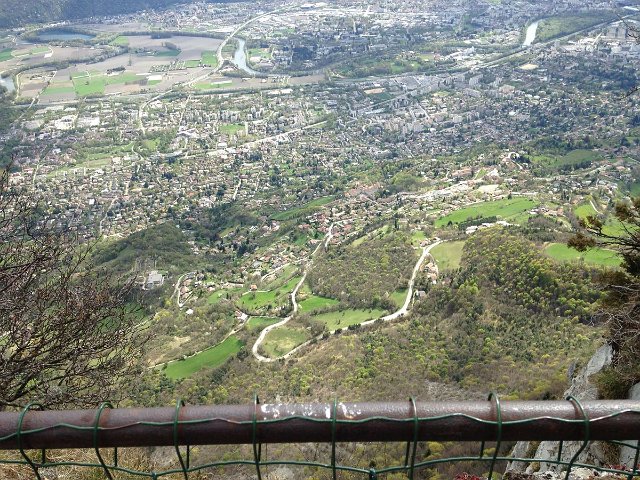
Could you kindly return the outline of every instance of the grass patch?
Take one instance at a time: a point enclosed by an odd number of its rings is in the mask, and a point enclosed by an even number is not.
[[[574,209],[574,213],[577,217],[581,219],[585,219],[589,216],[595,216],[598,214],[597,213],[590,203],[586,203],[579,206]]]
[[[444,271],[447,270],[453,270],[459,268],[465,243],[464,241],[454,241],[442,243],[432,248],[430,252],[437,263],[439,269]]]
[[[282,327],[270,331],[266,336],[262,345],[265,353],[269,356],[273,358],[279,357],[289,352],[299,345],[308,340],[310,336],[307,331]]]
[[[553,243],[545,248],[545,254],[554,259],[559,261],[582,262],[593,265],[609,267],[620,267],[621,259],[615,251],[599,248],[594,248],[584,252],[580,252],[565,245],[560,243]]]
[[[407,289],[400,289],[395,291],[390,295],[391,302],[392,301],[399,308],[403,306],[406,299],[407,293]]]
[[[532,200],[524,198],[518,198],[514,199],[506,199],[480,203],[455,211],[439,219],[435,222],[435,226],[439,228],[446,226],[451,222],[451,224],[457,224],[468,220],[485,218],[490,217],[499,217],[502,219],[507,220],[535,207],[537,204]]]
[[[180,50],[176,50],[170,49],[171,50],[167,50],[159,51],[155,52],[154,56],[159,57],[177,57],[181,52]]]
[[[215,368],[220,366],[239,351],[244,345],[242,341],[235,336],[231,336],[221,343],[184,360],[179,360],[170,362],[164,371],[167,377],[174,379],[186,378],[204,368]]]
[[[302,217],[312,214],[324,205],[328,204],[334,200],[334,196],[328,196],[326,197],[321,197],[313,200],[299,207],[294,208],[274,214],[271,218],[278,221],[284,221]]]
[[[220,133],[223,134],[232,135],[240,131],[243,131],[245,128],[244,124],[224,124],[219,126]]]
[[[342,311],[330,312],[313,316],[312,315],[311,320],[322,324],[330,331],[336,330],[340,328],[345,328],[351,325],[361,324],[366,321],[379,318],[385,314],[385,310],[375,309],[347,309]]]
[[[208,90],[222,88],[227,86],[232,85],[233,82],[230,80],[226,80],[228,81],[223,81],[212,83],[198,83],[194,85],[194,88],[201,90]]]
[[[591,150],[579,149],[578,150],[574,150],[562,156],[546,155],[541,155],[533,156],[532,159],[533,163],[539,166],[555,170],[565,171],[569,171],[580,168],[587,168],[595,161],[602,159],[602,156],[597,152]]]
[[[195,68],[199,67],[201,63],[200,60],[186,60],[185,63],[185,67],[188,68]]]
[[[249,331],[261,330],[265,328],[282,320],[283,319],[271,317],[251,317],[247,323],[247,327]]]
[[[126,36],[119,35],[121,36],[116,37],[111,43],[110,41],[110,45],[119,46],[128,46],[129,44],[129,38]]]
[[[340,302],[335,299],[314,295],[310,295],[309,297],[299,303],[299,307],[300,311],[305,313],[319,310],[331,306],[336,305]]]
[[[48,86],[42,93],[42,95],[55,95],[60,94],[75,93],[75,88],[72,86]]]
[[[99,94],[104,94],[105,88],[108,85],[127,84],[140,82],[140,77],[132,72],[125,72],[115,75],[90,74],[86,72],[82,72],[72,76],[73,85],[78,96],[83,96]]]
[[[213,305],[218,304],[220,301],[232,298],[235,295],[239,293],[243,289],[239,288],[232,288],[228,289],[220,289],[213,292],[208,296],[207,303]]]
[[[212,51],[203,51],[202,54],[201,59],[201,63],[206,66],[215,68],[218,64],[218,60],[216,52]]]
[[[13,49],[5,49],[0,51],[0,62],[2,62],[13,59],[14,58],[12,54]]]
[[[588,13],[563,16],[557,16],[551,17],[541,20],[537,31],[535,43],[543,42],[573,33],[610,20],[614,18],[611,12],[598,11],[600,12],[593,11]]]

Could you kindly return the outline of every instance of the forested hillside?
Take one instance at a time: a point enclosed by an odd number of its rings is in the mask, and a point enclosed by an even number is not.
[[[0,4],[0,28],[20,26],[31,23],[39,23],[57,20],[66,20],[98,16],[110,15],[133,12],[145,9],[158,8],[163,8],[179,2],[178,0],[115,0],[108,2],[97,0],[28,0],[24,1],[18,0],[3,0]],[[224,3],[224,0],[216,3]]]

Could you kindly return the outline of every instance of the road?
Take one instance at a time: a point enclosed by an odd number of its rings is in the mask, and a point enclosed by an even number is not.
[[[335,224],[331,224],[323,242],[318,245],[311,255],[309,261],[306,266],[302,277],[294,289],[291,294],[291,300],[293,307],[291,314],[278,323],[269,326],[263,329],[252,348],[252,354],[258,361],[266,363],[273,362],[281,358],[286,358],[294,351],[290,352],[284,356],[276,359],[265,357],[258,353],[259,347],[269,332],[274,329],[283,326],[287,323],[294,317],[298,310],[299,306],[296,300],[297,293],[304,283],[314,258],[321,247],[327,248],[333,236],[333,229]]]
[[[269,358],[263,356],[258,353],[258,348],[266,336],[269,331],[284,325],[294,316],[298,309],[298,305],[295,300],[295,295],[306,278],[306,270],[305,275],[292,294],[292,301],[294,308],[292,314],[280,322],[267,327],[262,331],[260,336],[253,346],[252,351],[253,355],[259,362],[266,363],[271,363],[283,359],[287,359],[293,356],[300,350],[315,341],[321,340],[323,335],[314,338],[303,343],[284,355],[276,358]],[[407,296],[403,305],[399,310],[389,315],[376,319],[361,323],[361,327],[365,327],[374,323],[379,320],[386,321],[392,321],[404,316],[408,313],[410,304],[413,297],[413,291],[416,277],[422,265],[432,249],[443,241],[438,239],[435,242],[423,248],[423,252],[414,267],[413,272],[408,284]],[[327,248],[332,236],[332,226],[323,244]],[[337,330],[329,332],[329,335],[335,335]]]
[[[194,274],[194,276],[196,272],[188,272],[183,274],[182,274],[178,279],[175,285],[174,291],[171,297],[176,296],[176,302],[178,307],[180,308],[184,306],[184,303],[180,304],[180,286],[184,277],[190,274]]]

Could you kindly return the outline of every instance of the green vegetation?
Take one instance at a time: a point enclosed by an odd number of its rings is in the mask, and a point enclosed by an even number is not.
[[[369,320],[377,319],[384,315],[385,311],[380,309],[349,309],[340,311],[330,312],[312,316],[311,320],[325,326],[327,330],[331,331],[342,328],[345,328],[351,325],[357,325]]]
[[[268,291],[261,291],[249,292],[242,295],[238,302],[239,307],[250,312],[269,311],[276,309],[289,304],[290,300],[290,294],[301,279],[300,277],[294,277],[289,279],[285,284],[276,289]]]
[[[83,96],[103,94],[107,85],[126,84],[140,83],[142,81],[141,77],[131,72],[126,72],[116,75],[91,74],[89,71],[82,74],[74,75],[72,79],[75,90],[78,96]]]
[[[222,88],[228,86],[232,84],[232,83],[231,79],[227,81],[222,81],[214,83],[196,83],[193,87],[199,90],[208,90]]]
[[[247,328],[251,331],[261,330],[265,328],[282,320],[281,318],[267,317],[251,317],[247,323]]]
[[[219,126],[219,129],[221,134],[232,135],[244,130],[245,128],[244,124],[223,124]]]
[[[195,68],[199,67],[201,63],[200,60],[189,60],[185,61],[185,67],[188,68]]]
[[[215,51],[203,51],[201,57],[201,63],[206,66],[215,68],[218,64],[218,62],[217,55]]]
[[[309,334],[306,330],[302,330],[285,327],[273,329],[267,334],[263,343],[262,342],[262,347],[267,355],[272,358],[279,357],[289,352],[299,345],[309,339]]]
[[[534,165],[541,167],[549,171],[557,171],[566,172],[582,168],[588,168],[592,163],[601,159],[602,155],[595,151],[583,149],[577,149],[569,152],[563,155],[558,155],[546,154],[533,156],[531,160]]]
[[[594,248],[582,253],[563,244],[557,243],[553,243],[545,248],[545,253],[552,258],[561,261],[575,261],[584,262],[588,264],[597,265],[608,267],[620,267],[621,259],[615,251],[599,248]]]
[[[395,304],[395,306],[399,308],[403,306],[406,299],[407,293],[407,289],[399,289],[392,293],[390,296],[391,301]]]
[[[386,310],[393,309],[395,305],[388,297],[397,290],[406,287],[417,258],[416,250],[412,247],[410,238],[403,233],[393,232],[381,238],[370,239],[357,246],[352,245],[329,250],[322,259],[317,260],[308,276],[309,285],[316,295],[338,299],[342,302],[356,308],[380,308]]]
[[[318,295],[310,295],[309,297],[299,302],[299,308],[301,312],[311,312],[324,309],[330,306],[336,305],[340,302],[335,299],[317,296]]]
[[[277,213],[271,216],[272,219],[279,221],[285,221],[308,216],[321,208],[324,205],[328,204],[334,200],[334,196],[328,196],[315,199],[299,207],[289,209],[285,211]]]
[[[12,53],[12,49],[5,49],[0,51],[0,62],[6,61],[11,59],[13,58]]]
[[[42,95],[55,95],[60,94],[75,93],[75,89],[74,86],[55,86],[49,85],[42,93]]]
[[[433,247],[430,252],[437,263],[439,270],[443,271],[450,270],[454,270],[460,267],[465,241],[453,241],[451,242],[445,242]]]
[[[174,379],[185,378],[199,371],[204,368],[217,368],[226,362],[229,358],[238,353],[243,346],[243,342],[233,335],[221,343],[215,346],[182,360],[173,361],[168,364],[164,372],[167,377]]]
[[[213,292],[208,296],[207,301],[208,304],[214,305],[218,304],[221,300],[228,300],[242,291],[242,288],[236,288],[220,289]]]
[[[435,223],[435,227],[441,227],[453,224],[459,224],[471,220],[480,220],[492,217],[498,217],[503,220],[512,220],[516,217],[521,217],[521,214],[535,207],[537,203],[530,199],[524,198],[517,198],[513,199],[506,199],[488,202],[482,202],[453,212],[439,219]]]
[[[541,20],[537,31],[535,43],[545,42],[556,38],[570,34],[613,19],[615,15],[610,12],[599,11],[573,15],[549,17]]]
[[[590,202],[578,206],[574,209],[574,213],[577,217],[581,219],[585,219],[590,216],[595,216],[598,214],[593,207]]]
[[[156,51],[154,55],[154,56],[159,57],[177,57],[180,53],[182,51],[175,49],[167,49],[169,50]]]
[[[119,35],[110,43],[111,45],[120,46],[128,46],[129,44],[129,38],[126,36]]]
[[[168,269],[173,266],[180,272],[190,271],[195,268],[194,260],[187,238],[177,226],[170,222],[166,222],[134,233],[123,239],[114,241],[103,242],[96,247],[93,257],[95,263],[116,271],[123,272],[130,271],[137,261],[148,259],[153,260],[164,269]]]

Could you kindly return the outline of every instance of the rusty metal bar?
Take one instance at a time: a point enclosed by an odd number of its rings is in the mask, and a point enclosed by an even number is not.
[[[337,403],[335,442],[381,442],[410,441],[414,439],[417,418],[417,439],[439,441],[494,441],[498,434],[496,406],[494,402],[416,402],[415,412],[410,400],[405,402]],[[177,430],[179,445],[229,444],[252,444],[255,427],[256,441],[263,443],[332,442],[333,403],[285,404],[186,406],[180,409]],[[99,447],[167,446],[174,445],[175,408],[130,409],[105,409],[99,416],[99,427],[95,424],[97,410],[29,411],[24,414],[20,436],[24,448],[91,448],[97,431]],[[501,405],[502,440],[584,440],[584,417],[570,401],[502,401]],[[640,401],[586,401],[581,404],[590,421],[590,439],[595,440],[640,440]],[[18,447],[18,426],[21,412],[0,412],[0,449],[14,449]]]

